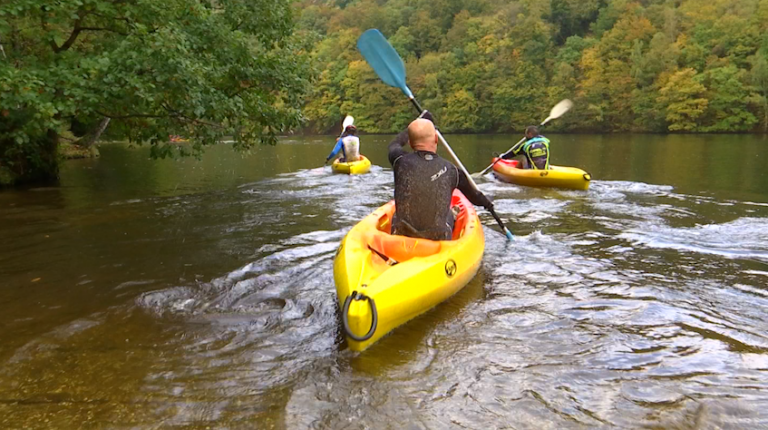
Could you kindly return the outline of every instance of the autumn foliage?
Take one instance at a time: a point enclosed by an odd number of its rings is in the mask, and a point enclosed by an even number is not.
[[[303,112],[311,129],[325,132],[345,114],[353,114],[366,132],[395,132],[412,117],[398,90],[384,86],[361,60],[353,43],[366,28],[379,28],[407,62],[409,84],[427,108],[435,112],[444,130],[456,132],[496,132],[519,131],[527,124],[542,120],[551,106],[565,96],[577,103],[573,112],[552,127],[561,130],[609,132],[729,132],[766,131],[768,123],[768,0],[645,0],[641,1],[613,0],[397,0],[318,1],[304,0],[300,5],[300,26],[302,34],[314,40],[313,58],[320,73]]]

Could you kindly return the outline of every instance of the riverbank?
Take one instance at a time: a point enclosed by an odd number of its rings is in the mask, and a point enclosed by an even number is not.
[[[59,146],[59,152],[60,156],[64,159],[72,159],[95,158],[99,157],[100,155],[99,151],[96,145],[91,146],[86,148],[72,143],[61,143]]]

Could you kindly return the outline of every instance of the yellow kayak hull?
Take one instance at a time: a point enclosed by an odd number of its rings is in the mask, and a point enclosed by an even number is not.
[[[502,181],[519,185],[533,187],[543,187],[560,188],[578,190],[587,190],[590,184],[591,178],[590,174],[580,168],[550,165],[550,170],[524,169],[516,168],[517,162],[508,160],[501,160],[494,165],[493,170],[495,176]]]
[[[461,211],[457,217],[453,241],[435,241],[390,235],[391,221],[395,208],[393,200],[382,206],[358,223],[343,239],[334,260],[334,277],[339,304],[345,324],[345,333],[350,350],[362,351],[397,327],[424,313],[453,295],[465,286],[476,274],[480,266],[485,244],[481,224],[472,204],[459,191],[454,191],[452,205],[461,207]],[[369,335],[366,340],[356,340],[350,337],[350,332],[359,339]],[[374,308],[371,303],[375,304],[376,322],[374,327]],[[355,299],[360,294],[364,295],[365,299]]]
[[[370,160],[366,157],[361,155],[361,159],[357,161],[353,162],[339,162],[338,158],[332,164],[332,170],[334,173],[353,174],[363,174],[369,172],[371,165]]]

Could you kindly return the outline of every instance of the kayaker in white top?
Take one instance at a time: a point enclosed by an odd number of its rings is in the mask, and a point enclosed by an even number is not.
[[[325,162],[326,164],[337,156],[341,152],[343,157],[339,158],[341,162],[352,162],[360,160],[360,144],[355,125],[348,125],[345,129],[335,145],[333,150],[327,158]]]

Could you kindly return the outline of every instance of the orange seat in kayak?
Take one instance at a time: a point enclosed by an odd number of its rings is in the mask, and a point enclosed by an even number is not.
[[[389,213],[382,214],[377,223],[377,229],[367,235],[367,243],[370,248],[380,255],[399,262],[403,262],[415,257],[426,257],[439,253],[441,249],[441,241],[388,234],[391,228],[391,218],[394,213],[394,206]],[[462,237],[468,221],[468,210],[460,196],[454,193],[451,202],[451,207],[457,207],[461,209],[455,219],[452,240],[456,240]]]
[[[440,242],[426,239],[395,235],[388,234],[380,231],[375,231],[370,234],[367,241],[369,247],[378,253],[399,262],[403,262],[415,257],[424,257],[436,254],[440,251],[441,247]]]
[[[503,159],[493,158],[493,161],[497,162],[499,164],[507,165],[507,166],[515,168],[521,168],[519,160]]]
[[[462,201],[460,197],[454,194],[451,201],[451,207],[459,207],[460,211],[456,217],[454,223],[454,227],[452,236],[452,240],[457,240],[463,235],[465,226],[466,226],[468,219],[468,212]]]

